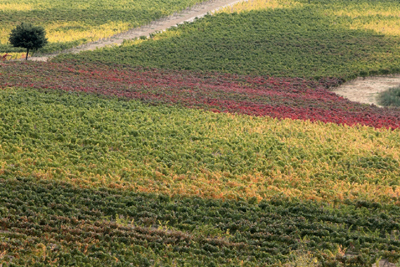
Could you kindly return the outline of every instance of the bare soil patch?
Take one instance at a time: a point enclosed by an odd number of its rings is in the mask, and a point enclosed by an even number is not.
[[[124,40],[128,40],[143,36],[148,36],[152,33],[163,31],[169,28],[185,22],[190,22],[194,21],[196,17],[199,18],[204,16],[209,13],[214,12],[224,7],[233,5],[239,2],[246,1],[248,0],[210,0],[196,5],[179,13],[176,13],[170,16],[154,21],[147,25],[129,30],[112,36],[108,38],[101,39],[95,42],[88,43],[74,48],[51,54],[41,55],[29,58],[29,60],[38,61],[45,61],[62,53],[78,53],[82,51],[94,50],[98,48],[102,48],[108,46],[118,46],[122,44]]]
[[[377,97],[379,93],[388,90],[389,88],[396,87],[400,86],[400,74],[395,75],[380,76],[368,77],[360,77],[353,80],[345,83],[339,87],[333,90],[333,92],[350,100],[356,102],[369,104],[373,104],[379,106],[377,102]]]
[[[396,267],[397,265],[393,263],[388,262],[387,260],[380,260],[379,263],[379,267]],[[377,264],[373,264],[372,267],[378,267]]]

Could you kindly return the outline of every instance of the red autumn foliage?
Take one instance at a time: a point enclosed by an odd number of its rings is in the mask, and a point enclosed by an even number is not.
[[[72,61],[66,63],[14,62],[0,65],[0,87],[27,87],[82,92],[140,100],[153,104],[177,104],[190,108],[201,108],[211,110],[215,112],[225,112],[238,113],[259,116],[265,116],[327,122],[350,125],[360,124],[379,128],[383,127],[395,129],[400,127],[400,109],[379,108],[374,106],[352,102],[329,91],[327,87],[337,84],[338,80],[334,78],[327,78],[322,81],[317,81],[299,78],[258,77],[213,73],[198,73],[186,71],[175,71],[137,68],[133,69],[118,65],[112,67],[90,63],[83,65]]]

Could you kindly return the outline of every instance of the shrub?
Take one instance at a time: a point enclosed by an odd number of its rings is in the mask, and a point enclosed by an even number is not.
[[[391,88],[379,94],[378,99],[378,103],[383,106],[392,106],[399,107],[400,105],[400,87],[394,87],[396,88]]]

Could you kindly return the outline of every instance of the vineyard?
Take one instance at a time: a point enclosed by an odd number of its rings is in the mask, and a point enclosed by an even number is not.
[[[377,108],[349,102],[323,89],[326,84],[304,79],[266,79],[243,76],[171,71],[109,67],[105,65],[78,65],[73,61],[68,64],[46,63],[13,63],[3,65],[0,82],[4,87],[0,95],[2,123],[0,127],[1,142],[0,153],[2,183],[13,186],[15,194],[5,187],[1,200],[5,207],[3,229],[14,229],[3,234],[3,250],[10,251],[10,258],[18,257],[23,262],[36,261],[50,263],[56,260],[64,264],[106,260],[110,262],[135,262],[141,266],[169,263],[177,265],[172,259],[177,258],[195,264],[236,265],[249,258],[248,267],[290,261],[292,251],[313,251],[320,262],[354,262],[355,266],[371,263],[380,256],[397,260],[400,242],[396,238],[399,225],[392,212],[400,202],[399,178],[399,110]],[[283,110],[293,104],[290,95],[299,97],[299,110],[321,106],[321,110],[329,110],[332,118],[342,118],[340,106],[348,111],[348,121],[324,122],[310,117],[320,113],[305,113],[309,118],[293,119],[296,109],[289,114],[247,114],[245,107],[253,103],[265,109],[271,99],[288,98],[288,102],[281,101],[281,106],[271,106],[270,110]],[[107,195],[138,193],[137,198],[152,202],[164,198],[178,206],[167,214],[164,209],[153,204],[129,211],[118,196],[112,209],[107,201],[102,211],[97,203],[93,208],[86,207],[91,201],[86,196],[100,200],[103,192]],[[205,201],[219,207],[209,215],[200,215],[197,201]],[[79,206],[66,215],[68,194],[74,194],[86,204],[71,202]],[[376,219],[363,207],[383,210]],[[311,214],[319,214],[322,203],[330,211],[321,218]],[[55,235],[56,227],[65,227],[67,232]],[[247,210],[253,212],[252,219],[243,221]],[[271,220],[261,208],[266,204],[269,214],[275,214]],[[31,237],[28,248],[19,240]],[[115,248],[110,256],[102,255],[111,248]],[[227,221],[226,204],[232,214]],[[15,203],[10,200],[11,195],[19,196]],[[326,105],[337,103],[337,110]],[[229,103],[230,109],[217,103]],[[42,187],[57,190],[54,194]],[[198,222],[203,217],[208,218],[206,222]],[[60,201],[52,198],[61,194]],[[81,215],[83,205],[88,209]],[[365,218],[360,219],[358,208]],[[283,228],[270,227],[276,224]],[[237,205],[246,207],[238,210]],[[32,217],[42,218],[39,222]]]
[[[15,265],[44,263],[48,265],[79,266],[93,265],[124,266],[131,264],[137,266],[279,266],[279,262],[291,261],[291,251],[300,250],[320,251],[317,258],[327,266],[337,266],[338,262],[351,266],[367,266],[379,255],[393,261],[398,259],[400,211],[398,207],[360,201],[350,202],[335,207],[321,203],[292,201],[280,199],[256,203],[244,201],[224,201],[200,198],[170,198],[162,195],[134,193],[129,191],[103,188],[97,190],[76,188],[66,183],[20,178],[1,179],[0,198],[3,204],[0,211],[2,228],[0,248],[5,251],[13,251],[5,257],[12,258]]]
[[[272,1],[271,8],[247,11],[239,13],[220,13],[192,23],[183,24],[161,33],[146,41],[140,40],[126,42],[123,47],[83,53],[78,56],[66,54],[57,60],[61,61],[65,58],[72,58],[84,61],[95,61],[161,68],[225,72],[231,73],[288,77],[310,77],[318,79],[322,77],[334,77],[347,80],[355,77],[400,72],[400,27],[399,6],[397,1],[376,1],[362,0],[352,1],[355,7],[349,10],[349,14],[339,11],[347,9],[348,0],[336,1],[303,1],[299,5],[274,6]],[[363,11],[359,14],[354,11],[356,7]],[[381,27],[390,30],[391,34],[387,34]],[[300,2],[298,1],[278,1],[282,2]],[[382,11],[383,15],[375,14]]]
[[[88,1],[76,0],[72,1],[68,0],[60,0],[56,1],[46,0],[37,1],[31,0],[23,0],[19,1],[9,0],[0,0],[0,53],[4,52],[24,52],[24,50],[19,48],[13,48],[8,42],[8,36],[13,28],[14,28],[22,21],[28,22],[45,27],[50,44],[40,50],[40,52],[47,53],[74,47],[92,41],[96,41],[130,29],[136,27],[147,24],[154,20],[162,18],[189,7],[197,3],[202,2],[202,0],[181,0],[167,1],[157,0],[147,1],[143,0],[137,1],[133,0],[103,1],[90,0]]]
[[[108,48],[72,55],[61,55],[48,62],[0,62],[0,266],[226,266],[325,267],[370,266],[382,259],[400,264],[400,107],[385,108],[352,102],[328,90],[356,76],[400,72],[400,57],[398,24],[400,8],[395,1],[255,0],[222,9],[214,14],[145,38],[127,41],[120,48]],[[77,2],[76,9],[87,14],[92,26],[118,22],[105,16],[121,15],[123,23],[146,23],[164,9],[167,14],[195,1],[156,2],[156,8],[143,1],[117,0],[112,2]],[[10,1],[0,0],[0,15],[7,13],[17,21],[17,14],[32,16],[66,8],[67,2],[21,1],[17,4]],[[82,38],[71,29],[62,33],[77,39],[65,41],[64,46]],[[133,5],[143,5],[142,18],[129,11]],[[44,25],[59,24],[55,17],[47,16]],[[70,12],[71,23],[76,15]]]

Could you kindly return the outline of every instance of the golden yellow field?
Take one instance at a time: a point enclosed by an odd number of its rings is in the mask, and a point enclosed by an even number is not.
[[[372,30],[378,33],[395,36],[400,36],[400,6],[398,3],[391,1],[384,2],[378,1],[371,1],[367,3],[364,1],[359,2],[349,2],[345,4],[341,2],[337,3],[333,2],[325,5],[321,5],[320,10],[321,15],[331,17],[333,25],[339,25],[344,26],[350,29],[365,30]],[[239,12],[264,9],[271,9],[306,8],[310,6],[314,7],[319,5],[309,1],[283,0],[250,0],[248,1],[239,3],[232,6],[221,9],[216,13],[225,12]]]

